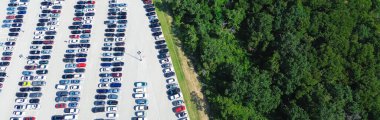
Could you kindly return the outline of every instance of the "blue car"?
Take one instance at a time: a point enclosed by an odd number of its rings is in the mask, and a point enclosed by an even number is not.
[[[74,108],[78,106],[78,103],[76,102],[71,102],[73,103],[69,103],[68,106],[69,107]]]
[[[32,72],[30,71],[23,71],[22,73],[23,75],[28,76],[32,74]]]
[[[29,2],[29,0],[20,0],[20,2]]]
[[[78,97],[70,97],[69,96],[68,101],[74,101],[79,102],[80,98]]]
[[[80,80],[71,80],[71,84],[79,84],[80,82]]]
[[[75,60],[77,61],[75,62],[86,62],[86,58],[79,58]]]
[[[104,67],[109,67],[113,64],[111,63],[101,63],[101,66]]]
[[[28,7],[23,7],[21,6],[16,9],[18,10],[26,10],[27,8]]]
[[[110,87],[121,87],[121,83],[112,83],[111,82]]]
[[[92,27],[92,25],[82,25],[82,28],[89,29],[93,28]]]
[[[99,93],[108,93],[109,92],[108,89],[97,89],[96,92]]]
[[[7,20],[3,20],[3,23],[11,23],[12,21],[13,20],[5,19]]]
[[[8,6],[7,11],[15,11],[17,9],[14,7],[9,7]]]
[[[83,34],[79,37],[82,38],[88,38],[92,35],[88,34]]]
[[[67,52],[65,53],[71,53],[75,52],[75,50],[70,49],[65,51]]]
[[[137,99],[136,98],[135,103],[140,105],[145,104],[147,104],[149,102],[145,99]]]
[[[14,15],[16,13],[13,11],[9,11],[8,10],[7,15]]]
[[[11,26],[11,24],[4,24],[3,23],[2,28],[10,28]]]
[[[118,7],[127,7],[127,4],[125,3],[120,3],[116,5],[118,5]]]
[[[45,27],[37,27],[36,30],[39,31],[44,31],[48,29]]]
[[[70,81],[68,80],[61,80],[60,79],[59,84],[63,85],[70,84]]]
[[[26,14],[26,13],[25,9],[24,11],[18,11],[17,14]]]

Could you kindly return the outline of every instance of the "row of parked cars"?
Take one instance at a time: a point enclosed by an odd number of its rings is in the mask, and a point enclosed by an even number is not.
[[[134,107],[135,113],[135,117],[131,118],[133,119],[140,120],[146,120],[147,113],[148,107],[148,101],[146,97],[148,96],[146,92],[146,89],[148,85],[147,82],[135,82],[134,84],[135,88],[132,90],[134,91],[133,96],[135,99],[135,103],[136,105]]]
[[[52,51],[52,45],[54,42],[56,31],[55,29],[58,24],[58,19],[62,5],[60,0],[53,1],[45,0],[39,4],[41,4],[41,14],[39,14],[39,23],[37,23],[36,32],[35,30],[31,47],[30,45],[29,55],[25,58],[27,58],[27,65],[24,66],[24,71],[22,71],[22,75],[18,84],[20,86],[19,90],[16,94],[16,105],[13,107],[16,109],[12,114],[16,116],[10,118],[13,120],[23,119],[32,120],[37,119],[33,116],[21,117],[25,114],[26,110],[34,110],[40,108],[40,97],[43,95],[41,91],[43,85],[45,86],[46,75],[48,72],[48,64],[51,57],[50,55]],[[55,11],[56,16],[52,16],[52,11]],[[22,12],[23,9],[26,14],[26,8],[22,8]],[[50,8],[45,6],[55,6]],[[24,21],[20,20],[18,21],[21,23]],[[20,31],[19,29],[15,29],[13,30]],[[48,5],[45,3],[51,3]]]
[[[92,112],[97,113],[102,113],[104,112],[107,119],[113,119],[118,117],[117,111],[118,109],[118,94],[120,91],[120,87],[122,86],[121,81],[123,67],[124,65],[123,58],[125,51],[124,43],[125,37],[125,33],[127,25],[127,3],[117,3],[116,0],[109,0],[108,11],[108,15],[107,20],[103,22],[106,26],[104,37],[105,36],[102,49],[102,53],[101,62],[99,70],[100,71],[99,76],[100,77],[98,87],[96,91],[95,100],[93,104]],[[100,120],[104,118],[96,118]]]
[[[67,28],[71,31],[68,40],[64,41],[68,43],[68,47],[65,51],[64,57],[62,60],[65,64],[65,68],[61,77],[58,84],[54,85],[57,90],[55,100],[56,103],[54,107],[57,109],[63,109],[63,115],[53,115],[51,119],[54,120],[58,120],[67,119],[74,120],[78,119],[78,114],[80,111],[79,107],[80,95],[81,83],[83,83],[83,79],[85,78],[84,74],[86,70],[87,53],[90,47],[90,41],[92,25],[93,16],[95,15],[95,0],[78,0],[74,6],[75,11],[73,20],[72,24]]]
[[[0,93],[1,93],[3,86],[3,82],[5,81],[5,77],[7,76],[6,70],[10,60],[12,59],[13,51],[14,46],[16,42],[18,36],[21,31],[21,27],[23,22],[24,14],[26,14],[27,5],[29,1],[30,0],[23,0],[19,2],[12,0],[10,0],[6,9],[7,11],[7,15],[5,19],[2,23],[2,28],[8,28],[9,31],[7,41],[1,45],[4,45],[3,50],[5,51],[0,55],[2,55],[0,65]]]
[[[168,90],[167,91],[168,96],[169,100],[171,100],[174,107],[173,110],[178,118],[181,120],[186,120],[187,118],[187,114],[186,109],[184,105],[184,101],[181,99],[182,97],[181,91],[178,84],[177,83],[174,76],[175,74],[174,69],[170,60],[169,50],[167,47],[163,34],[161,30],[159,21],[157,18],[155,11],[155,7],[150,0],[143,0],[144,4],[145,3],[144,7],[147,13],[145,14],[148,16],[150,24],[149,26],[156,41],[155,42],[156,46],[155,47],[158,51],[158,55],[159,61],[163,70],[163,73],[166,78],[167,85],[166,86]]]

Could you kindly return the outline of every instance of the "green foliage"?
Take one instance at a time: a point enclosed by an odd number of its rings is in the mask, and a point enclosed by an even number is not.
[[[233,120],[281,119],[303,120],[314,119],[333,120],[380,119],[380,22],[380,2],[376,0],[356,0],[347,1],[311,0],[304,1],[295,0],[165,0],[174,19],[173,24],[173,32],[180,38],[184,51],[192,60],[204,84],[204,92],[210,104],[210,114],[212,119]]]

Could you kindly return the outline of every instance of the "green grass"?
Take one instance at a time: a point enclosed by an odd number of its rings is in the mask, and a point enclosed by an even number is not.
[[[172,62],[173,65],[175,70],[178,81],[180,85],[183,96],[190,119],[195,120],[201,119],[199,117],[199,116],[195,103],[191,101],[191,96],[189,88],[187,85],[187,81],[185,79],[183,70],[181,66],[181,60],[178,53],[178,49],[176,46],[172,31],[171,30],[170,16],[164,12],[164,11],[157,7],[156,10],[159,19],[161,24],[162,30],[168,46]],[[161,3],[161,0],[155,0],[154,3]]]

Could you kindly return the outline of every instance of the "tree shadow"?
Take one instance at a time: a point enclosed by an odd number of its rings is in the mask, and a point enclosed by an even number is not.
[[[198,94],[194,91],[193,90],[190,94],[191,96],[191,100],[194,104],[195,102],[196,108],[197,110],[201,111],[205,111],[206,115],[208,112],[208,107],[207,107],[205,99],[200,98]]]

